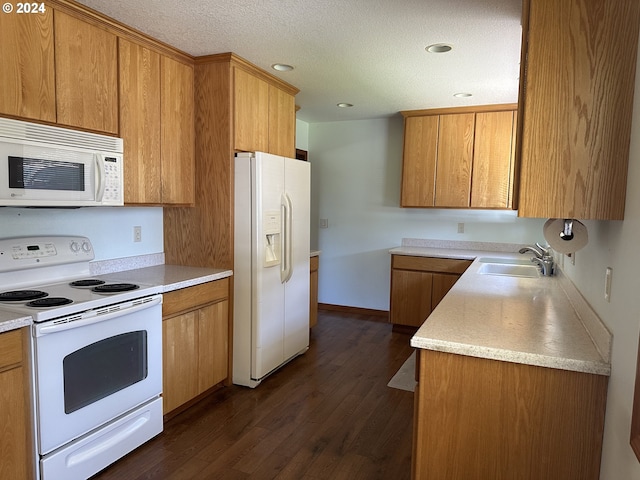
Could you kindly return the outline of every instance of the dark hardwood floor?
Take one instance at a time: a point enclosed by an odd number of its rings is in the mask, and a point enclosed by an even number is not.
[[[408,479],[410,475],[413,405],[413,393],[387,387],[388,382],[412,352],[409,334],[392,333],[390,324],[379,322],[376,318],[321,310],[318,324],[312,331],[309,351],[266,379],[256,389],[234,386],[223,388],[167,422],[163,433],[95,476],[94,480],[189,479],[350,479]]]

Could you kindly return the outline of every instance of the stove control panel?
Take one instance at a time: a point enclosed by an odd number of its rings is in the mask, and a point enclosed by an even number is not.
[[[49,266],[71,264],[79,262],[89,262],[94,259],[93,248],[89,239],[85,237],[67,236],[44,236],[40,237],[27,237],[0,239],[0,272],[26,269]]]

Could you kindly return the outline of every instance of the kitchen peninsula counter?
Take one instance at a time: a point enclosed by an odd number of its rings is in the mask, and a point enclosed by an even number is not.
[[[523,255],[515,253],[520,245],[504,246],[504,244],[453,245],[467,248],[447,248],[435,241],[435,246],[404,245],[390,250],[391,255],[402,255],[463,259],[474,261],[411,339],[411,345],[417,348],[495,360],[602,375],[610,375],[610,353],[611,335],[571,282],[561,271],[555,276],[534,278],[481,274],[477,272],[482,264],[479,259],[483,257],[522,259]],[[484,248],[475,250],[468,246]]]

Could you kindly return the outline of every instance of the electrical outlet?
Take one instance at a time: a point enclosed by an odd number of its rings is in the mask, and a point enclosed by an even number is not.
[[[464,233],[465,224],[463,223],[458,223],[457,232],[457,233],[461,234]]]
[[[134,226],[133,229],[133,241],[136,242],[141,242],[142,240],[142,235],[141,226]]]
[[[328,228],[328,219],[322,218],[321,217],[319,224],[320,228]]]

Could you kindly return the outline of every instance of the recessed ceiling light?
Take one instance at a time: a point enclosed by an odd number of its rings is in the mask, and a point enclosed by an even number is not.
[[[440,43],[442,44],[433,44],[426,47],[425,48],[426,51],[432,53],[444,53],[448,52],[452,50],[452,46],[448,44]]]
[[[459,98],[463,98],[472,97],[472,94],[470,93],[464,93],[460,92],[462,93],[456,93],[452,96]]]
[[[337,106],[341,108],[348,108],[353,107],[353,104],[347,103],[338,103]]]
[[[272,65],[272,68],[275,70],[283,72],[290,71],[294,69],[294,67],[290,65],[286,64],[281,64],[277,63]]]

